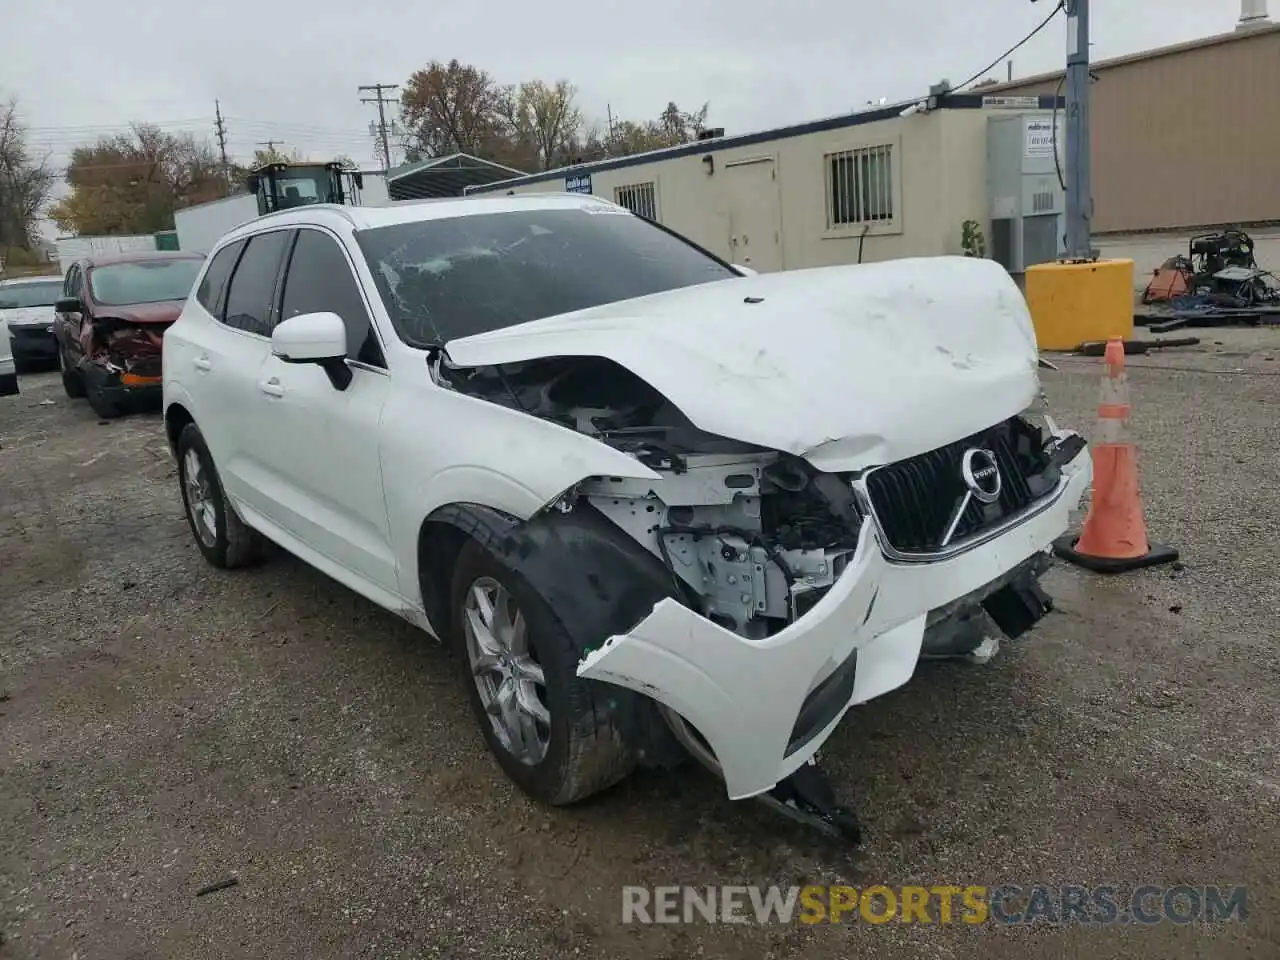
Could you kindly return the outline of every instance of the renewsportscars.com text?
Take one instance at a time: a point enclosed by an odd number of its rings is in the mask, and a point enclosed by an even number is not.
[[[783,923],[822,924],[850,922],[944,924],[1140,924],[1245,921],[1248,915],[1247,890],[1243,887],[1144,885],[1124,892],[1118,886],[1035,885],[1023,886],[1006,884],[994,887],[975,885],[897,886],[876,885],[860,888],[849,886],[762,887],[756,886],[694,887],[690,886],[624,887],[622,891],[622,919],[624,923]]]

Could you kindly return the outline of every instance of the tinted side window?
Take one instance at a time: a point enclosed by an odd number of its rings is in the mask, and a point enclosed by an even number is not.
[[[80,271],[78,265],[73,265],[68,271],[64,283],[63,295],[69,297],[79,295],[79,279]]]
[[[197,289],[197,300],[211,314],[221,320],[221,310],[228,281],[235,266],[238,257],[245,244],[243,240],[232,243],[220,250],[211,260]]]
[[[290,231],[283,230],[256,235],[250,238],[231,279],[227,294],[223,321],[229,326],[266,337],[270,335],[276,285],[280,265],[290,237]]]
[[[334,312],[342,318],[347,329],[349,357],[371,365],[382,367],[385,363],[379,342],[350,264],[336,240],[318,231],[303,229],[299,233],[285,280],[281,319],[312,312]]]

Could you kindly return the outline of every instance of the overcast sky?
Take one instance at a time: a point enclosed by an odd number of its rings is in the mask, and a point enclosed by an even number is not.
[[[732,134],[845,112],[884,97],[892,101],[923,94],[932,82],[964,80],[1018,40],[1048,13],[1054,0],[721,0],[593,0],[570,4],[487,0],[483,3],[304,0],[222,0],[206,3],[141,0],[0,0],[0,97],[16,96],[34,144],[63,165],[73,145],[139,121],[212,136],[215,99],[220,100],[232,156],[246,160],[259,142],[274,139],[317,160],[340,153],[374,164],[369,125],[377,110],[360,102],[359,84],[400,82],[431,59],[457,58],[486,69],[501,82],[566,78],[578,86],[580,105],[591,119],[603,120],[610,105],[616,118],[655,118],[669,99],[689,108],[710,101],[710,122]],[[1098,59],[1231,30],[1239,14],[1240,0],[1093,0],[1093,56]],[[1014,57],[1015,77],[1054,69],[1064,60],[1065,26],[1061,16]]]

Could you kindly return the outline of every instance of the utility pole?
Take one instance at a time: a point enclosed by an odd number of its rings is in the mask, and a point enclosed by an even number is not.
[[[379,117],[378,126],[384,161],[384,169],[389,172],[391,165],[391,158],[385,109],[385,104],[395,102],[390,98],[384,97],[384,91],[390,92],[399,88],[397,84],[379,84],[362,85],[357,88],[359,92],[373,91],[376,96],[369,98],[361,98],[361,103],[377,103]]]
[[[256,142],[255,146],[265,146],[268,155],[274,155],[277,142],[283,144],[285,141],[269,140],[267,141],[262,141]]]
[[[1092,208],[1089,99],[1090,89],[1089,50],[1089,0],[1065,0],[1064,5],[1067,18],[1066,113],[1066,255],[1068,259],[1093,259],[1090,233]]]
[[[220,102],[215,99],[215,104],[216,122],[215,127],[220,153],[221,163],[224,177],[229,181],[229,164],[226,149],[226,133],[224,120],[220,111]]]

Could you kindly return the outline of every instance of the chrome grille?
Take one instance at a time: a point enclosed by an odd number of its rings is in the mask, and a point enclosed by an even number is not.
[[[967,492],[960,465],[966,451],[975,447],[989,450],[995,455],[1002,479],[1000,498],[988,505],[971,498],[956,528],[952,543],[957,543],[993,527],[1025,509],[1054,489],[1058,480],[1058,469],[1049,466],[1040,430],[1016,416],[996,426],[956,442],[872,471],[867,477],[866,490],[883,534],[893,549],[904,554],[928,554],[939,550],[952,514]]]

